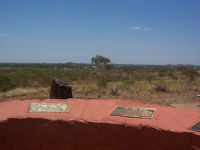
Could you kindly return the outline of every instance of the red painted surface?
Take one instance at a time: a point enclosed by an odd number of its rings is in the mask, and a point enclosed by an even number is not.
[[[187,129],[194,124],[200,121],[200,116],[199,111],[191,110],[183,110],[170,107],[165,107],[157,105],[147,104],[130,100],[119,100],[115,99],[109,100],[94,100],[72,99],[67,100],[33,100],[11,101],[0,103],[0,150],[91,150],[122,150],[126,149],[143,150],[200,150],[200,132],[195,132]],[[122,117],[110,116],[108,115],[118,106],[150,107],[156,108],[157,111],[153,119],[143,119]],[[31,102],[63,102],[68,104],[70,112],[68,113],[28,113],[28,109]]]

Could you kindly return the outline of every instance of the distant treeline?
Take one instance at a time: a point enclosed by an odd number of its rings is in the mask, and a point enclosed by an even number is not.
[[[26,67],[35,68],[50,69],[56,69],[71,68],[78,68],[91,67],[91,64],[77,63],[0,63],[0,68],[21,68]]]
[[[80,68],[94,68],[98,67],[93,64],[87,63],[74,63],[70,62],[68,63],[0,63],[0,69],[7,69],[12,68],[10,69],[25,68],[29,67],[32,68],[51,69],[55,69]],[[184,67],[193,69],[197,69],[200,70],[200,66],[194,65],[180,65],[182,64],[176,65],[143,65],[125,64],[111,64],[112,66],[112,68],[132,69],[162,69],[167,68],[165,69],[174,68],[179,68]]]

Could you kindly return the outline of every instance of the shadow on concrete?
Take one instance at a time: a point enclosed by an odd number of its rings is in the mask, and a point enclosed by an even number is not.
[[[35,119],[31,118],[21,119],[12,119],[12,118],[0,123],[0,149],[3,150],[134,150],[191,150],[200,150],[200,136],[189,133],[179,133],[162,130],[144,126],[128,126],[120,124],[106,124],[102,123],[80,122],[76,122],[72,121],[68,122],[59,120],[55,121],[44,119]]]

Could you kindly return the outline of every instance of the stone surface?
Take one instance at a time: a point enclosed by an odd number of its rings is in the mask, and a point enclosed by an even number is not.
[[[155,108],[150,108],[134,107],[118,107],[109,115],[116,116],[132,117],[140,118],[144,118],[146,119],[153,118],[153,116],[156,110]]]
[[[199,111],[178,109],[171,107],[165,107],[158,105],[145,103],[132,100],[108,99],[103,99],[99,100],[95,99],[90,100],[73,98],[75,99],[59,100],[50,99],[44,100],[22,100],[8,101],[0,103],[0,150],[82,150],[130,150],[134,149],[141,150],[200,150],[200,133],[192,130],[187,130],[197,123],[200,119]],[[152,119],[143,119],[115,116],[110,116],[110,114],[117,106],[128,107],[139,107],[156,108],[156,113]],[[42,103],[40,102],[49,103],[66,103],[71,111],[67,113],[29,113],[28,111],[31,103]]]
[[[52,81],[51,85],[50,96],[51,99],[65,99],[74,97],[72,95],[72,90],[71,86],[70,86],[66,83],[60,80],[54,78]]]
[[[30,106],[29,112],[69,112],[67,104],[63,103],[31,103]]]
[[[199,111],[187,109],[177,109],[173,107],[164,107],[159,105],[140,102],[132,100],[108,99],[99,99],[101,100],[95,99],[90,100],[84,99],[78,99],[75,98],[71,99],[63,100],[58,98],[57,100],[51,99],[39,100],[41,99],[29,100],[19,100],[0,102],[0,121],[6,120],[9,118],[37,118],[38,116],[41,118],[53,120],[57,119],[58,120],[77,120],[75,121],[83,120],[89,122],[95,122],[121,124],[128,124],[132,126],[145,125],[165,130],[169,130],[175,132],[188,132],[200,135],[200,133],[188,130],[190,128],[200,120],[200,116]],[[110,116],[113,110],[118,106],[131,107],[139,107],[156,108],[156,113],[152,119],[142,119],[126,117],[114,116]],[[31,103],[42,103],[40,102],[51,103],[64,103],[68,105],[70,112],[66,113],[29,113],[29,108]]]

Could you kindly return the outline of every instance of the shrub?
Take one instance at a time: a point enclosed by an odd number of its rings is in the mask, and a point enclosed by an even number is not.
[[[8,76],[1,74],[0,77],[0,92],[4,92],[11,89],[15,88],[14,84],[13,84]]]
[[[181,67],[177,69],[180,71],[180,72],[191,80],[194,80],[198,75],[199,77],[199,73],[197,72],[198,71],[190,68]]]
[[[171,92],[182,92],[188,90],[189,86],[190,88],[192,84],[188,83],[188,81],[182,80],[168,80],[168,90]]]
[[[147,73],[145,76],[145,80],[150,81],[156,80],[157,78],[157,76],[155,74],[151,73]]]
[[[149,93],[153,92],[152,86],[151,85],[149,81],[136,81],[133,86],[132,89],[134,92],[139,93]]]
[[[128,79],[124,79],[122,82],[122,88],[127,89],[129,89],[133,84],[134,86],[135,80],[127,78]]]
[[[173,73],[169,73],[169,77],[174,80],[178,80],[178,76],[177,75]]]
[[[52,77],[50,72],[42,70],[43,69],[40,69],[24,68],[19,70],[13,74],[12,75],[12,79],[13,83],[14,83],[19,87],[29,87],[42,86],[46,86],[50,85],[51,79],[54,77]]]
[[[105,64],[105,69],[108,70],[112,70],[114,67],[115,66],[111,64],[107,64],[106,66]]]
[[[97,79],[96,83],[97,85],[100,89],[105,88],[107,88],[107,83],[105,79]]]
[[[168,90],[168,88],[166,82],[162,81],[158,81],[153,84],[153,89],[157,92],[167,92]]]
[[[132,76],[134,79],[135,80],[144,80],[144,74],[140,72],[134,72]]]
[[[169,70],[164,69],[160,69],[159,71],[158,69],[158,73],[159,77],[165,77],[167,75],[168,71]]]

